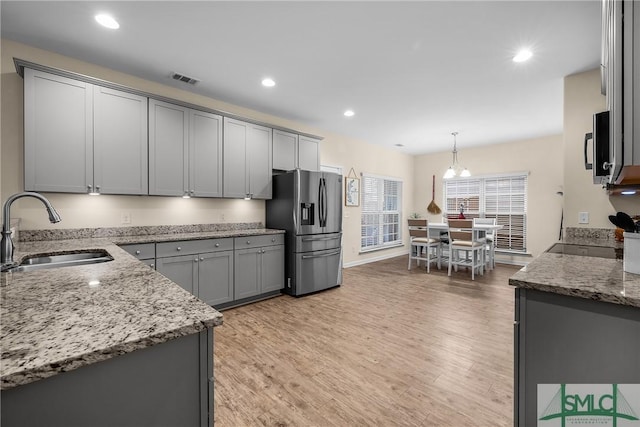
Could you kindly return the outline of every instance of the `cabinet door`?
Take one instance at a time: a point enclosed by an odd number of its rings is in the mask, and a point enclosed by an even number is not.
[[[262,282],[261,291],[262,293],[276,290],[284,289],[284,245],[262,247]]]
[[[272,199],[272,129],[262,126],[250,124],[248,129],[247,138],[247,164],[249,176],[249,191],[252,198],[259,199]]]
[[[213,306],[223,303],[233,301],[234,296],[233,292],[234,288],[234,267],[234,251],[224,251],[212,253],[201,254],[199,260],[198,285],[198,297],[206,303]]]
[[[298,167],[303,170],[318,171],[320,170],[319,152],[319,140],[301,135],[298,140]]]
[[[156,266],[156,270],[192,294],[197,295],[197,285],[198,273],[197,269],[198,265],[198,257],[194,254],[185,256],[162,258],[157,259]]]
[[[273,169],[282,170],[292,170],[296,168],[298,137],[299,135],[275,129],[273,131],[273,161],[272,165]]]
[[[223,196],[231,198],[244,198],[249,192],[247,179],[246,156],[247,147],[246,147],[248,123],[224,117],[223,160]]]
[[[217,115],[191,109],[190,113],[189,152],[189,190],[191,195],[202,197],[222,197],[222,117]]]
[[[93,180],[93,90],[91,84],[25,68],[24,87],[25,190],[33,191],[80,193],[86,193]]]
[[[260,282],[261,280],[261,252],[262,248],[249,248],[251,249],[236,250],[234,262],[235,281],[234,298],[236,300],[257,295],[261,292]]]
[[[139,195],[148,194],[147,147],[147,98],[124,92],[98,86],[94,86],[94,184],[98,192],[106,194],[134,194]]]
[[[189,109],[179,106],[151,99],[149,103],[149,195],[181,196],[187,191],[188,175],[188,117]]]

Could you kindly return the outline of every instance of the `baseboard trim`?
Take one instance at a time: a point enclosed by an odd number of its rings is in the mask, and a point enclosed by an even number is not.
[[[407,256],[407,253],[403,251],[400,253],[396,252],[365,259],[361,260],[352,261],[347,263],[344,263],[343,268],[348,268],[375,262],[397,257],[402,256]],[[524,266],[528,265],[529,261],[518,261],[503,259],[496,257],[496,263],[508,265],[512,265],[524,267]]]
[[[359,260],[353,261],[346,263],[344,263],[343,267],[346,268],[362,265],[378,261],[384,260],[401,256],[408,256],[408,252],[404,249],[402,252],[394,251],[393,253],[389,253],[375,257]]]

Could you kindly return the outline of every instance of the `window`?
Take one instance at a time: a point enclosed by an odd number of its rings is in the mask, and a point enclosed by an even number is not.
[[[490,176],[467,179],[457,179],[445,181],[445,215],[449,218],[457,218],[462,204],[464,211],[465,218],[481,217],[497,219],[497,224],[503,225],[504,229],[497,231],[496,249],[505,251],[526,252],[526,228],[527,174],[522,174],[512,175]]]
[[[401,227],[402,181],[396,179],[363,174],[361,187],[362,201],[361,238],[361,252],[402,245]]]

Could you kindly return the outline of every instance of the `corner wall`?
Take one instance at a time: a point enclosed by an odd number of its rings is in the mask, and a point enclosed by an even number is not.
[[[606,109],[606,99],[600,92],[600,72],[598,68],[590,71],[567,76],[564,80],[564,159],[563,164],[564,174],[565,208],[565,227],[606,228],[615,228],[608,220],[608,215],[614,214],[618,211],[623,211],[633,216],[640,213],[640,196],[608,196],[605,190],[599,185],[594,185],[592,179],[592,171],[584,169],[583,148],[584,135],[592,131],[593,125],[592,119],[593,114]],[[579,212],[589,212],[589,224],[578,224]]]

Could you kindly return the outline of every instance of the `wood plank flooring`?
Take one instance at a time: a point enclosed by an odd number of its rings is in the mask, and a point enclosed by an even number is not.
[[[224,312],[224,325],[214,329],[215,427],[268,426],[511,426],[513,407],[513,333],[514,289],[508,286],[508,279],[520,267],[501,265],[472,282],[470,272],[463,269],[449,278],[445,268],[427,274],[423,268],[407,269],[407,256],[345,269],[342,287],[301,298],[282,296]]]

